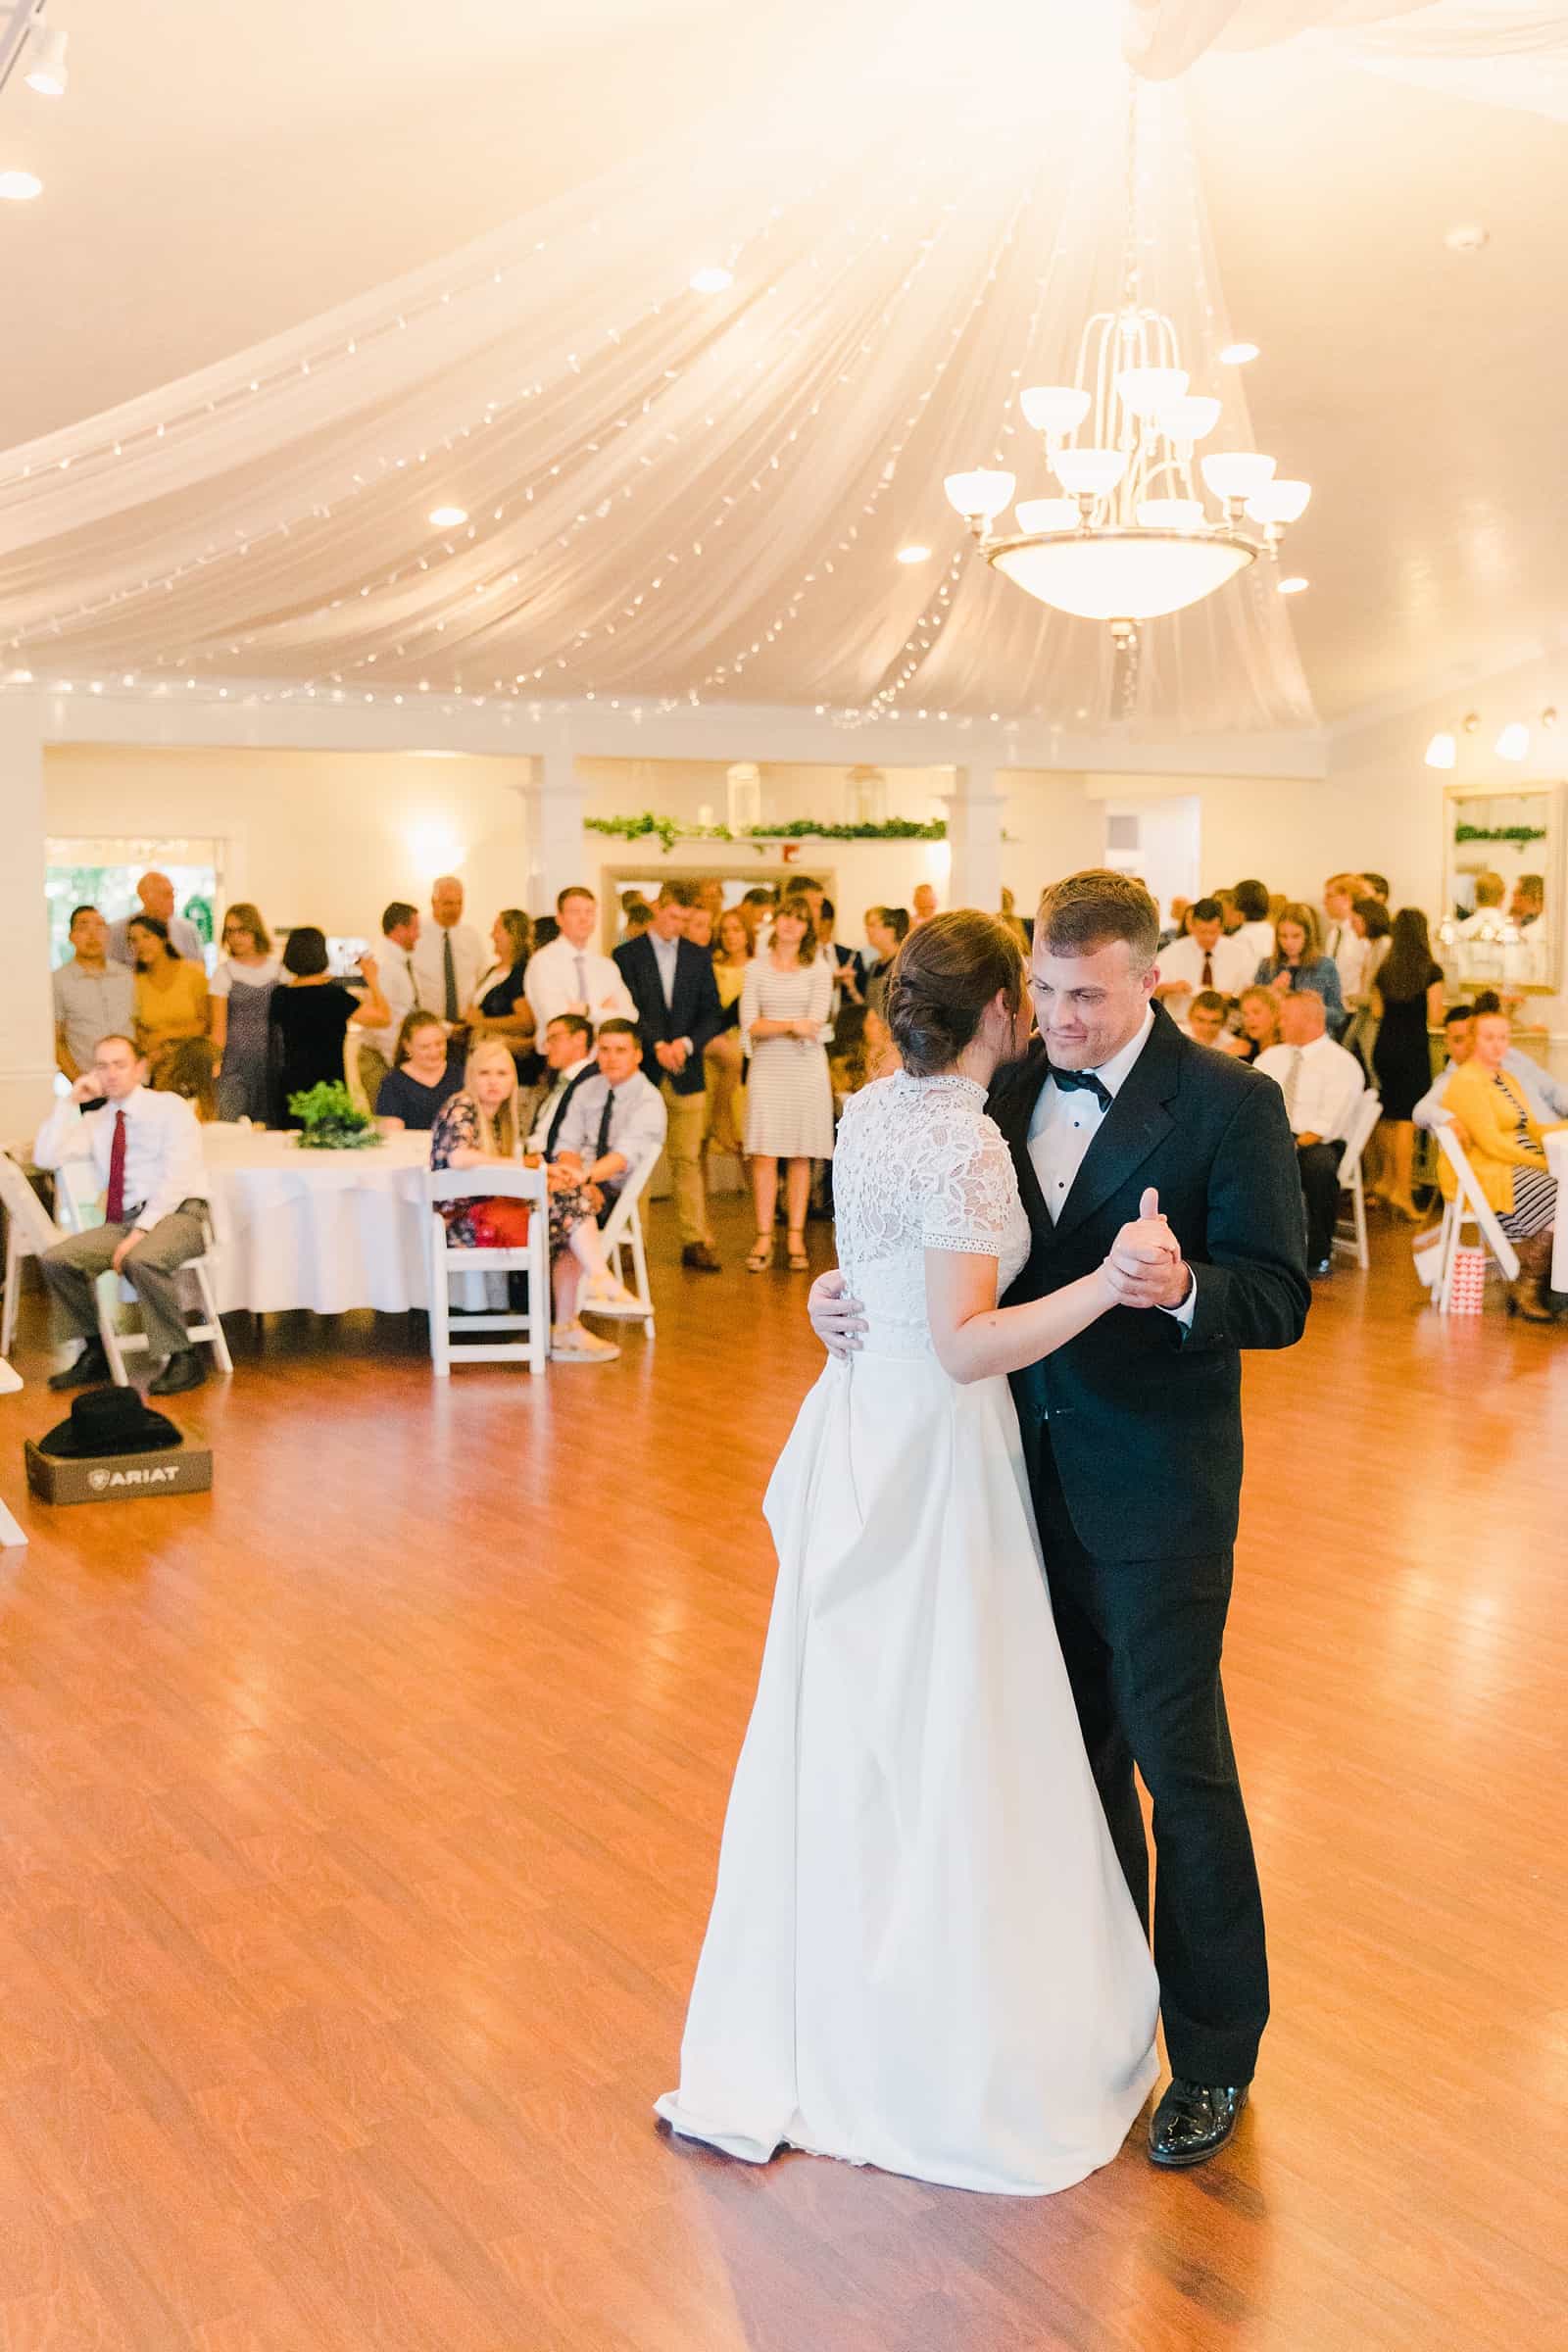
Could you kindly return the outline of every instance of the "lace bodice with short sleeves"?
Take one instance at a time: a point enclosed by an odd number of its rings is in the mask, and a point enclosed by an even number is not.
[[[1029,1255],[1030,1232],[1007,1146],[985,1110],[985,1090],[972,1080],[951,1075],[920,1079],[900,1072],[862,1089],[846,1103],[833,1167],[838,1260],[866,1311],[868,1352],[918,1356],[932,1352],[925,1298],[924,1252],[930,1247],[997,1258],[999,1297],[1014,1280]]]

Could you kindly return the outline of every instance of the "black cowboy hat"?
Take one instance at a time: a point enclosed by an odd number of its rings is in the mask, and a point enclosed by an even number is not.
[[[133,1388],[102,1387],[85,1390],[74,1398],[69,1419],[60,1423],[39,1443],[40,1452],[70,1458],[98,1457],[170,1448],[183,1444],[183,1433],[167,1417],[148,1408]]]

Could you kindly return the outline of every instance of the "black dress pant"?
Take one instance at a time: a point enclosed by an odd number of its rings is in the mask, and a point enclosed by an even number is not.
[[[1341,1144],[1319,1143],[1307,1146],[1297,1146],[1306,1223],[1306,1254],[1309,1265],[1316,1266],[1331,1256],[1340,1197],[1339,1166],[1344,1152]]]
[[[1270,2002],[1261,1898],[1221,1688],[1220,1660],[1232,1577],[1231,1552],[1113,1563],[1090,1555],[1073,1532],[1045,1423],[1024,1421],[1025,1449],[1056,1626],[1087,1749],[1117,1855],[1147,1932],[1151,1917],[1149,1853],[1134,1777],[1135,1765],[1152,1796],[1156,1873],[1152,1937],[1168,2054],[1174,2075],[1213,2085],[1250,2082]]]

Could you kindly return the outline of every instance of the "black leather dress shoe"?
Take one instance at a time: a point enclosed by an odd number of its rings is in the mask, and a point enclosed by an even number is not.
[[[1152,2119],[1149,2135],[1151,2160],[1163,2169],[1181,2169],[1200,2164],[1214,2155],[1231,2138],[1249,2094],[1249,2086],[1216,2086],[1200,2084],[1178,2078],[1169,2084]]]
[[[187,1348],[172,1353],[157,1376],[150,1382],[148,1394],[162,1396],[178,1394],[204,1385],[207,1377],[205,1366],[195,1349]]]
[[[689,1269],[714,1273],[722,1271],[721,1262],[712,1247],[707,1243],[700,1242],[684,1246],[682,1252],[682,1265]]]
[[[62,1392],[84,1386],[108,1384],[111,1380],[111,1369],[105,1352],[100,1343],[94,1341],[87,1345],[73,1363],[50,1377],[48,1385],[51,1391]]]

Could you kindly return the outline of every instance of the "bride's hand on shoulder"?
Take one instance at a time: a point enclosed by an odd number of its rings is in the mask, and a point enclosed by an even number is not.
[[[1157,1191],[1149,1187],[1142,1196],[1140,1217],[1122,1226],[1103,1265],[1104,1278],[1119,1303],[1137,1307],[1175,1306],[1187,1296],[1189,1277],[1176,1238],[1159,1208]]]

